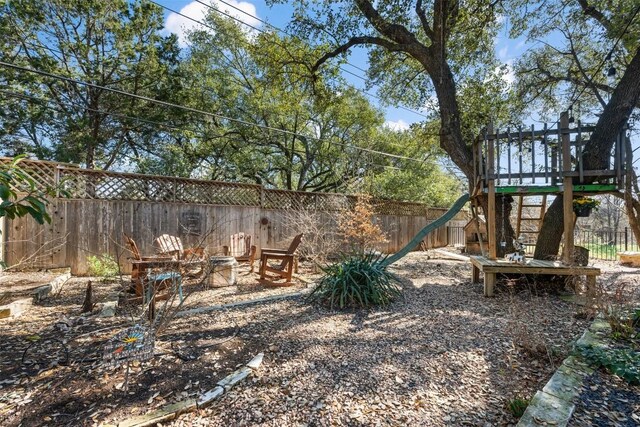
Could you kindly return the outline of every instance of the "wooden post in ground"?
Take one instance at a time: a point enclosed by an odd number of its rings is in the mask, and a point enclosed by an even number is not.
[[[562,112],[560,118],[560,122],[562,145],[562,165],[563,187],[563,205],[564,227],[564,249],[562,259],[565,264],[571,264],[574,248],[573,187],[572,177],[565,175],[571,172],[572,167],[571,162],[570,136],[568,132],[569,124],[569,117],[567,112]]]
[[[496,284],[496,273],[484,273],[484,296],[487,297],[493,297],[495,284]]]
[[[487,130],[488,134],[487,172],[488,183],[488,209],[487,216],[488,258],[493,260],[497,258],[496,233],[496,201],[495,182],[494,178],[495,172],[494,165],[495,141],[493,133],[493,124],[490,123]]]

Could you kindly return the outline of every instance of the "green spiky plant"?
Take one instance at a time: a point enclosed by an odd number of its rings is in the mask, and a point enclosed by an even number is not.
[[[509,410],[514,417],[518,419],[522,417],[527,408],[529,404],[530,400],[525,398],[520,397],[516,397],[509,401],[507,405]]]
[[[323,268],[324,275],[320,280],[318,285],[309,296],[311,301],[327,305],[332,309],[336,307],[340,309],[376,306],[385,306],[402,294],[396,278],[381,264],[386,256],[371,252],[346,257],[341,261]]]

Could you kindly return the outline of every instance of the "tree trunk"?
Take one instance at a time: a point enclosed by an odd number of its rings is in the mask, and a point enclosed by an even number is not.
[[[638,183],[638,178],[632,166],[632,157],[630,157],[627,164],[628,168],[626,176],[624,198],[625,209],[628,217],[629,225],[635,238],[636,242],[640,242],[640,189]],[[626,138],[625,142],[627,153],[632,153],[632,148],[630,139]]]
[[[444,57],[441,63],[431,67],[428,70],[435,89],[438,100],[441,126],[440,137],[440,147],[449,155],[451,159],[465,175],[471,184],[473,181],[473,155],[470,148],[463,139],[461,130],[460,113],[459,104],[457,100],[455,83],[453,75]]]
[[[590,138],[585,147],[583,154],[583,170],[608,169],[611,150],[616,137],[622,129],[640,98],[640,48],[639,48],[613,93],[611,99],[602,113]],[[546,214],[537,240],[534,258],[539,259],[548,259],[557,255],[562,236],[564,231],[562,201],[562,197],[556,197]],[[585,177],[585,183],[592,183],[598,177]]]
[[[543,222],[536,244],[533,258],[546,260],[555,258],[558,252],[562,237],[564,227],[563,212],[563,196],[557,196],[548,208],[544,217]]]

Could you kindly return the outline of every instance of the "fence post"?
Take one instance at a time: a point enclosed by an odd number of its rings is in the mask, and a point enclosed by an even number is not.
[[[55,193],[55,197],[58,198],[60,197],[60,171],[61,167],[60,165],[56,165],[54,171],[54,177]]]

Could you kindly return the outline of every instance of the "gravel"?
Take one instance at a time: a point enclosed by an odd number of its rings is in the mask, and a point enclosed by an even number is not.
[[[518,422],[507,410],[508,401],[517,397],[529,398],[544,385],[587,325],[586,321],[574,318],[576,307],[553,296],[535,296],[526,288],[503,288],[494,299],[483,298],[481,285],[470,285],[467,279],[470,267],[464,262],[427,258],[424,253],[413,253],[392,268],[402,279],[404,299],[386,308],[368,311],[332,312],[294,300],[266,304],[244,311],[234,311],[243,332],[265,346],[265,364],[252,380],[239,386],[212,407],[196,413],[182,416],[171,425],[263,425],[267,426],[334,425],[509,425]]]

